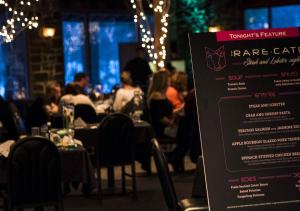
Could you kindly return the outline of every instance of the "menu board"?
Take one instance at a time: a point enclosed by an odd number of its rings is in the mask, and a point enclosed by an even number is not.
[[[196,92],[201,139],[209,205],[211,211],[224,211],[228,210],[247,211],[283,211],[300,210],[300,70],[300,33],[298,28],[288,28],[284,29],[228,31],[213,33],[194,34],[190,35],[190,43]]]

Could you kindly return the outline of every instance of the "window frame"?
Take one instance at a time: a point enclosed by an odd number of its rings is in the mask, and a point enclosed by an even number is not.
[[[253,7],[245,7],[243,13],[243,25],[244,29],[248,29],[246,27],[246,10],[253,9],[261,9],[266,8],[267,10],[268,17],[268,21],[269,29],[272,29],[273,27],[273,19],[272,8],[277,7],[291,6],[295,5],[300,6],[299,0],[297,3],[291,3],[292,1],[290,3],[286,4],[277,4],[275,3],[271,5],[265,4],[266,3],[261,4],[257,4]]]
[[[91,44],[90,39],[89,26],[90,22],[96,21],[103,22],[112,21],[119,22],[117,21],[122,22],[129,21],[134,23],[131,15],[125,12],[119,11],[121,12],[115,13],[105,12],[101,11],[97,12],[93,11],[94,12],[84,11],[77,11],[73,12],[65,11],[66,12],[62,12],[62,22],[65,21],[82,21],[84,25],[84,38],[85,36],[84,43],[84,59],[84,68],[86,74],[91,78],[96,73],[93,73],[92,68]],[[135,26],[135,29],[137,34],[136,38],[136,42],[139,43],[141,39],[139,31],[139,28]],[[65,62],[65,54],[63,58]],[[93,84],[93,81],[91,81],[91,84]]]

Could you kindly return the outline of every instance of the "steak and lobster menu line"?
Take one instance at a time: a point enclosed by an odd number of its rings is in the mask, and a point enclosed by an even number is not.
[[[252,210],[261,211],[271,211],[276,210],[287,211],[300,209],[300,108],[300,35],[298,28],[281,29],[250,31],[235,31],[190,35],[190,43],[192,58],[203,153],[209,205],[211,211],[228,210],[248,211]],[[268,33],[269,37],[261,36]]]
[[[296,150],[299,144],[300,138],[299,134],[300,130],[300,122],[298,118],[300,114],[299,110],[300,102],[294,102],[295,97],[300,95],[276,96],[269,99],[263,98],[258,99],[249,95],[237,98],[221,98],[219,101],[219,106],[220,120],[222,132],[222,139],[224,144],[225,157],[228,171],[232,171],[278,167],[289,165],[295,165],[294,162],[300,161],[300,149]],[[234,111],[234,113],[228,112],[229,110]],[[239,109],[235,109],[238,105]]]

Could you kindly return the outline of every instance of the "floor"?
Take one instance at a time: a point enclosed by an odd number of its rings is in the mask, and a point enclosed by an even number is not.
[[[129,194],[125,196],[121,195],[105,196],[101,205],[100,203],[99,205],[96,195],[89,198],[83,197],[81,193],[77,191],[72,190],[71,194],[67,195],[64,200],[64,210],[67,211],[117,211],[121,210],[124,211],[167,211],[167,208],[165,204],[158,178],[155,171],[155,167],[153,167],[153,175],[147,177],[145,174],[137,163],[137,176],[138,200],[133,200]],[[173,180],[175,187],[177,193],[179,198],[190,197],[191,195],[193,180],[193,169],[195,169],[195,165],[191,163],[186,158],[186,173],[182,174],[173,174]],[[116,170],[116,186],[118,187],[120,176],[120,171]],[[51,208],[47,208],[46,211],[50,211],[55,210]],[[106,185],[106,180],[102,182]],[[101,173],[105,175],[105,171]],[[151,165],[154,166],[154,163]]]

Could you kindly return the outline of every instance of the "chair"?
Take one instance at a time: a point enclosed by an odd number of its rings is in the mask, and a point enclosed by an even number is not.
[[[157,140],[161,147],[161,149],[164,153],[168,154],[172,154],[176,148],[177,145],[176,140],[175,138],[157,138]]]
[[[104,118],[101,123],[99,127],[99,140],[96,147],[96,162],[98,181],[99,185],[98,192],[99,201],[103,200],[102,199],[101,176],[100,167],[107,167],[111,169],[116,166],[121,166],[122,172],[122,191],[124,195],[126,192],[125,176],[129,176],[132,177],[132,184],[133,198],[136,198],[136,183],[135,160],[135,146],[136,142],[133,137],[134,129],[134,125],[131,119],[127,115],[119,113],[115,113]],[[125,172],[125,165],[131,165],[131,175]]]
[[[170,174],[168,167],[168,166],[164,153],[162,152],[156,139],[152,140],[153,149],[154,149],[153,153],[156,166],[158,175],[159,177],[163,192],[166,203],[169,209],[169,211],[182,211],[199,210],[208,211],[208,208],[206,203],[205,200],[197,199],[184,199],[179,201],[177,197],[173,183]]]
[[[82,104],[78,104],[76,105],[75,106],[75,119],[79,117],[83,119],[86,123],[96,123],[97,121],[97,115],[95,109],[90,106],[91,105]]]
[[[21,210],[25,208],[34,208],[37,210],[42,210],[44,206],[55,206],[55,210],[59,211],[63,209],[62,183],[61,180],[61,164],[59,152],[54,144],[47,139],[40,137],[30,137],[18,141],[12,148],[8,158],[8,190],[6,202],[6,206],[9,211],[16,209]]]
[[[5,208],[5,194],[6,186],[1,184],[0,185],[0,203],[1,201],[0,206],[0,210],[3,209],[5,210],[6,206]]]
[[[2,122],[3,126],[2,130],[1,139],[0,141],[4,141],[10,139],[17,140],[20,134],[19,135],[19,131],[15,121],[15,115],[14,111],[13,111],[10,103],[6,101],[0,96],[0,121]]]

